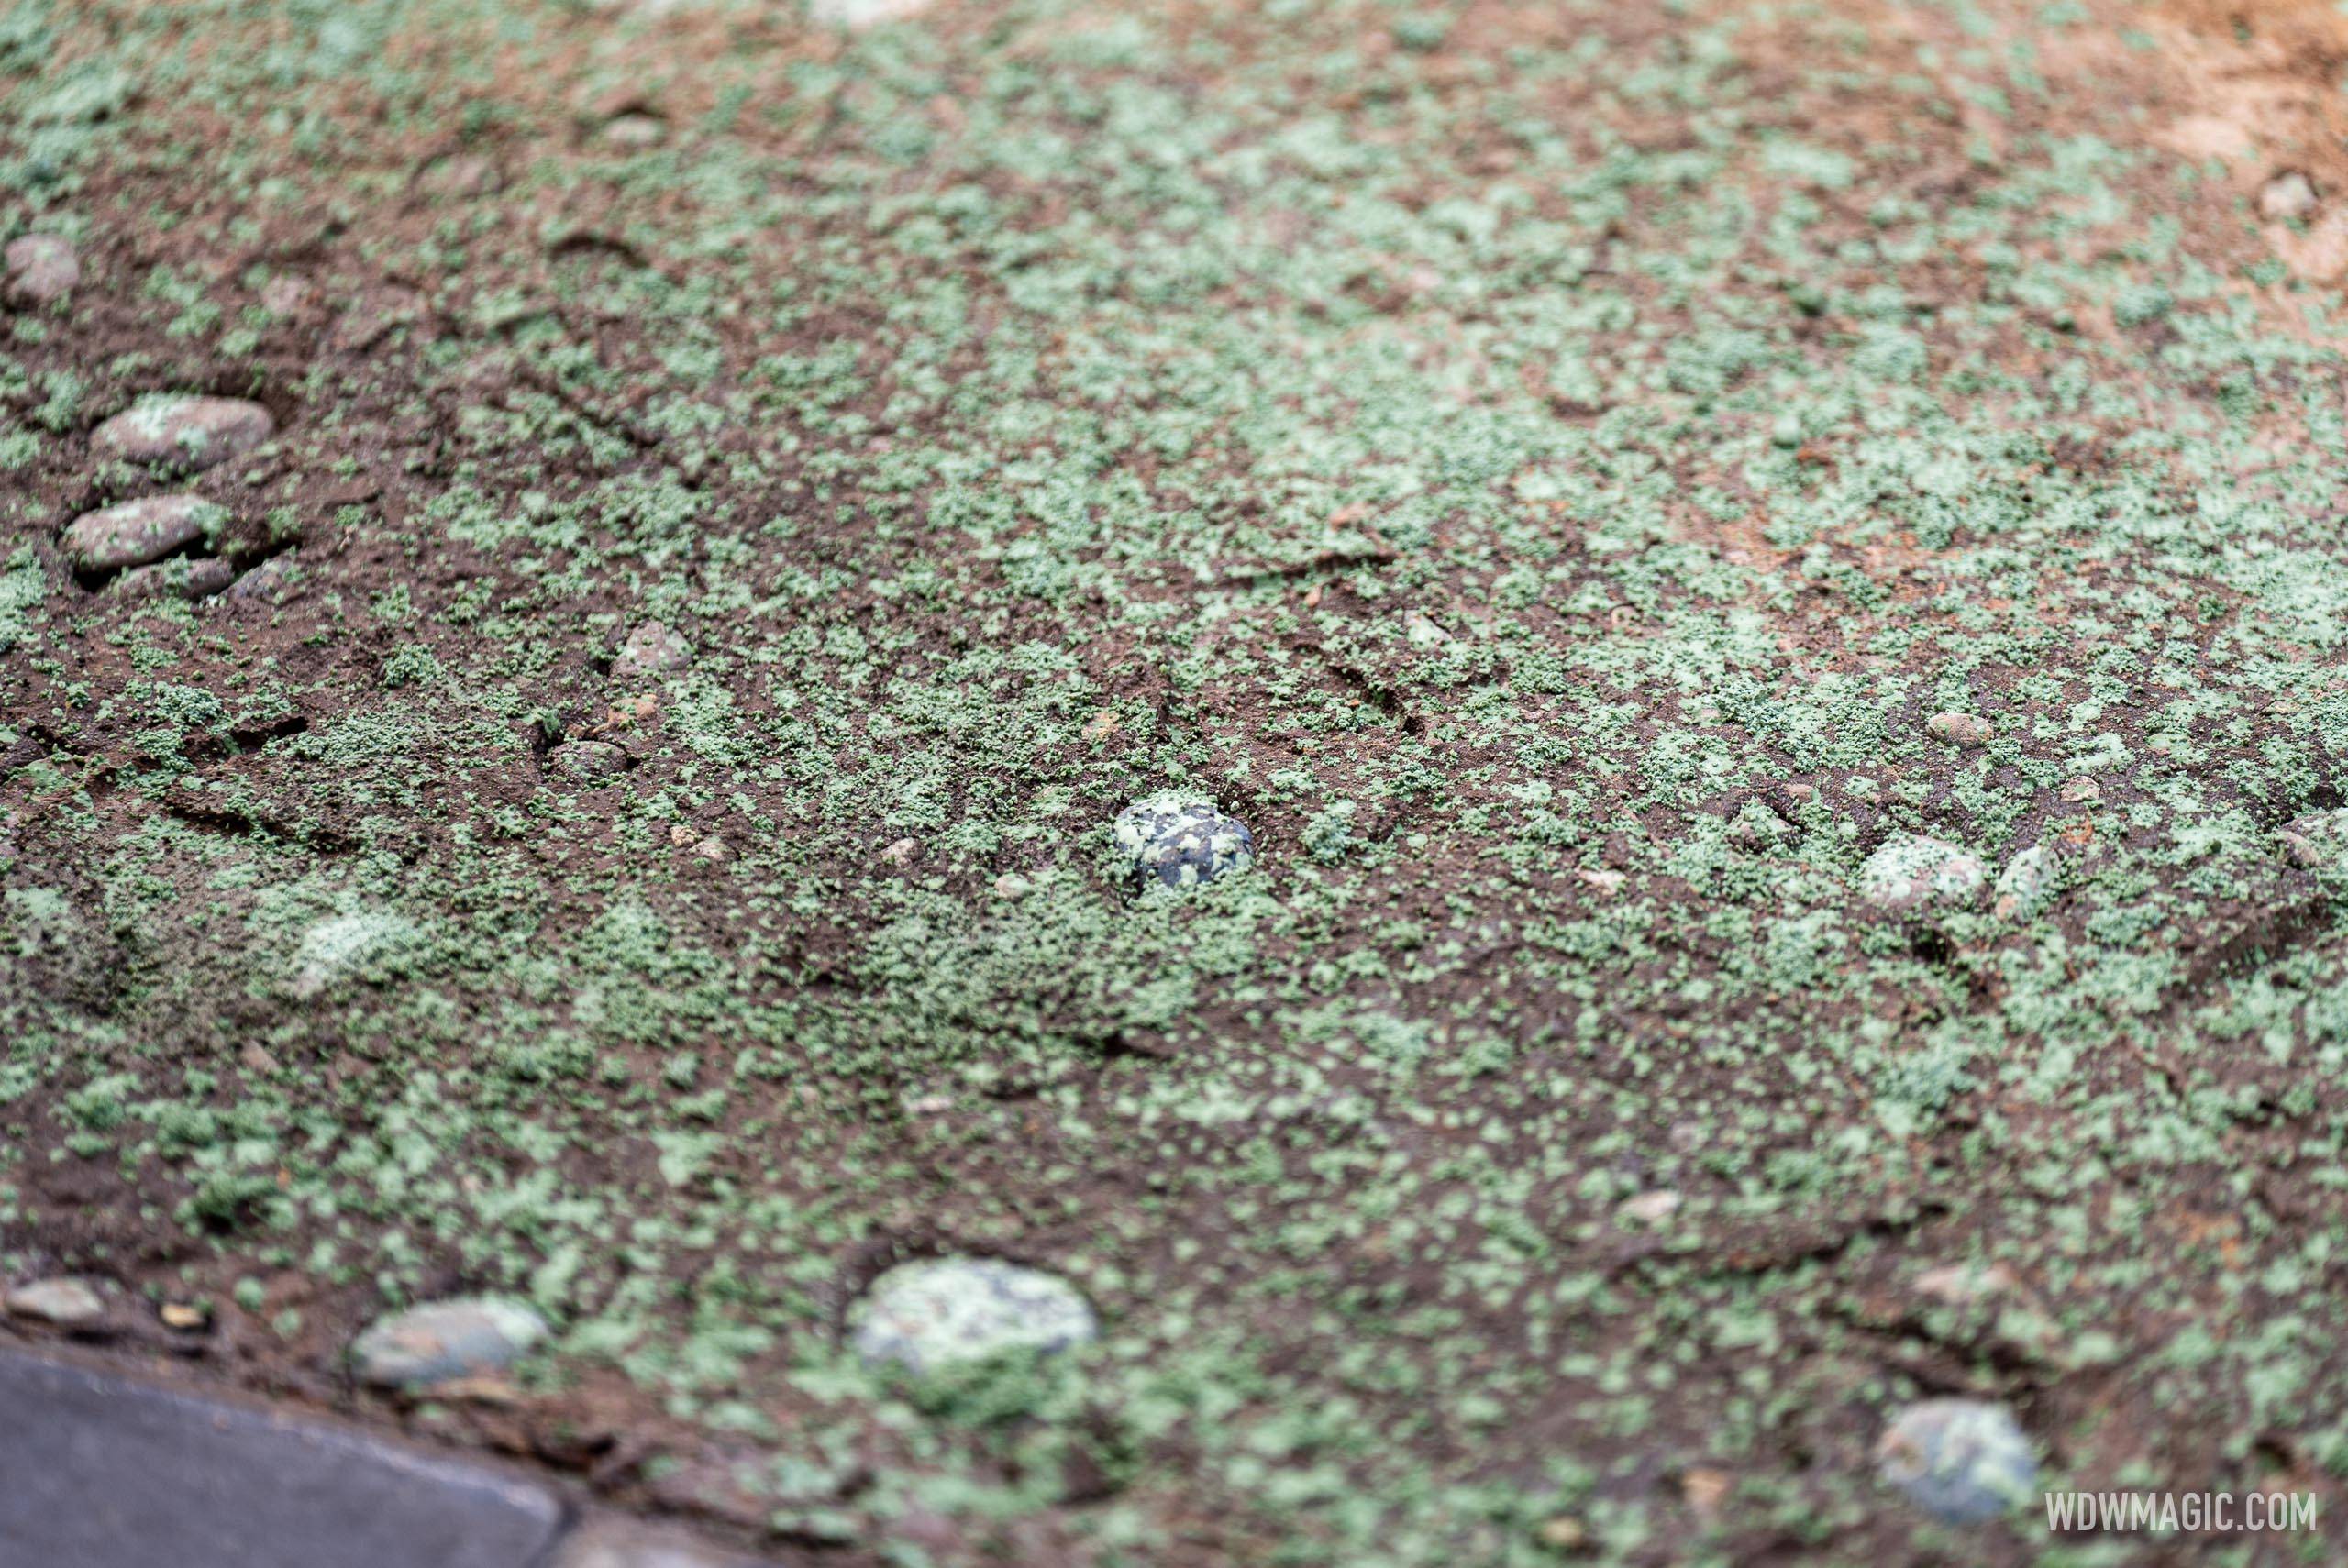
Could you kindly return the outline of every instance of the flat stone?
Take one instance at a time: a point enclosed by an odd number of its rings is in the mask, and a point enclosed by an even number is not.
[[[526,1568],[543,1561],[563,1522],[563,1507],[548,1492],[480,1466],[459,1463],[336,1427],[213,1400],[15,1353],[0,1353],[0,1562],[27,1568]]]
[[[2029,918],[2043,910],[2053,898],[2057,863],[2054,855],[2043,845],[2034,845],[2021,850],[2011,857],[1998,877],[1995,886],[1995,911],[2001,918]]]
[[[634,113],[620,115],[606,124],[603,131],[604,138],[615,148],[630,150],[639,150],[658,145],[667,138],[668,127],[659,116],[648,114]]]
[[[1974,898],[1986,878],[1986,869],[1978,857],[1944,841],[1918,835],[1899,835],[1881,845],[1862,866],[1858,878],[1863,898],[1877,907],[1895,911],[1908,911],[1933,906],[1957,907]]]
[[[1098,1323],[1091,1307],[1073,1285],[1051,1274],[996,1259],[951,1255],[903,1264],[878,1278],[857,1314],[853,1336],[856,1350],[869,1366],[898,1366],[917,1375],[981,1362],[1003,1353],[1052,1353],[1097,1338]]]
[[[77,569],[108,572],[153,561],[216,533],[228,521],[226,509],[199,496],[183,494],[144,498],[83,514],[68,526],[60,543]]]
[[[600,741],[576,741],[556,746],[546,756],[548,774],[566,781],[586,784],[601,782],[624,771],[628,760],[626,752],[618,745]]]
[[[633,679],[681,668],[692,657],[690,644],[663,624],[649,621],[635,628],[624,641],[611,669],[615,679]]]
[[[1879,1475],[1924,1512],[1953,1525],[1985,1522],[2036,1497],[2038,1467],[2028,1440],[2005,1406],[1974,1399],[1937,1398],[1909,1406],[1899,1414],[1879,1440],[1875,1454]]]
[[[1118,816],[1113,829],[1116,845],[1128,862],[1135,879],[1146,886],[1153,882],[1173,889],[1195,885],[1248,867],[1254,860],[1253,837],[1245,824],[1200,798],[1168,791],[1134,803]]]
[[[67,1277],[32,1281],[8,1291],[5,1303],[9,1313],[69,1329],[90,1327],[104,1320],[107,1313],[105,1302],[94,1287],[86,1280]]]
[[[379,1320],[359,1335],[352,1347],[353,1364],[361,1381],[379,1387],[417,1387],[501,1371],[546,1337],[545,1320],[527,1305],[504,1297],[480,1297],[426,1304]]]
[[[28,235],[12,241],[0,253],[0,263],[5,263],[7,294],[11,302],[23,306],[42,306],[66,297],[81,281],[81,268],[77,253],[72,242],[57,235]]]
[[[172,597],[193,600],[213,597],[229,587],[237,575],[233,564],[217,557],[161,561],[127,571],[115,580],[108,591],[118,597]]]
[[[2298,171],[2286,171],[2269,179],[2263,186],[2258,196],[2258,206],[2261,215],[2269,221],[2278,222],[2307,217],[2318,204],[2318,193],[2307,174]]]
[[[258,447],[275,433],[274,418],[264,405],[245,400],[197,395],[172,394],[150,397],[102,424],[92,436],[92,453],[102,459],[117,459],[183,473],[202,470]]]

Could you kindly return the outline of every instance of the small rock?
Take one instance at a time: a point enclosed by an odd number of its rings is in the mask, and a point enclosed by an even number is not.
[[[2307,175],[2298,171],[2285,171],[2265,182],[2258,195],[2258,207],[2262,216],[2269,221],[2279,222],[2304,218],[2313,212],[2318,203],[2318,193]]]
[[[996,878],[992,886],[996,895],[1007,900],[1014,901],[1024,898],[1031,889],[1031,884],[1026,878],[1015,872],[1006,872]]]
[[[227,589],[237,576],[232,563],[216,558],[170,559],[127,571],[115,580],[108,591],[119,597],[161,596],[194,600],[211,598]]]
[[[1634,1196],[1620,1206],[1620,1213],[1647,1224],[1657,1224],[1667,1219],[1680,1208],[1684,1200],[1681,1193],[1669,1189],[1655,1189]]]
[[[611,669],[615,679],[633,679],[678,668],[688,663],[692,656],[691,645],[664,624],[648,621],[632,631],[623,644]]]
[[[2067,803],[2093,802],[2100,800],[2102,792],[2099,783],[2091,777],[2081,775],[2067,780],[2059,792],[2059,799]]]
[[[1558,1515],[1544,1520],[1535,1530],[1536,1537],[1543,1545],[1555,1551],[1567,1552],[1578,1551],[1589,1541],[1589,1527],[1580,1519],[1573,1516]]]
[[[602,1521],[579,1527],[565,1540],[551,1568],[754,1568],[748,1561],[731,1553],[715,1552],[681,1538],[656,1532],[630,1522]]]
[[[173,394],[149,398],[102,424],[92,436],[92,453],[102,459],[118,459],[183,473],[202,470],[258,447],[275,433],[275,420],[267,408],[254,402],[219,397]]]
[[[1729,836],[1732,842],[1747,850],[1763,849],[1779,844],[1793,834],[1792,826],[1763,802],[1756,800],[1747,801],[1729,826]]]
[[[2036,1493],[2038,1468],[2027,1439],[2005,1406],[1973,1399],[1936,1398],[1911,1405],[1899,1413],[1880,1439],[1875,1453],[1879,1475],[1925,1512],[1949,1524],[1970,1524],[1989,1520],[2031,1499]]]
[[[1709,1517],[1717,1513],[1727,1496],[1733,1480],[1728,1473],[1707,1467],[1690,1467],[1681,1477],[1682,1496],[1698,1515]]]
[[[294,589],[298,551],[290,549],[261,562],[237,579],[225,591],[225,597],[232,600],[280,604]]]
[[[929,0],[810,0],[809,16],[816,23],[854,31],[911,17],[925,8]]]
[[[150,562],[221,531],[229,518],[224,508],[200,496],[183,494],[151,497],[118,504],[82,515],[67,527],[61,543],[71,562],[80,570],[109,571]]]
[[[1135,802],[1120,814],[1113,826],[1114,839],[1137,881],[1146,886],[1153,880],[1170,889],[1192,886],[1251,866],[1254,858],[1253,837],[1247,827],[1204,800],[1168,791]]]
[[[629,150],[639,150],[657,145],[666,138],[668,128],[664,121],[655,116],[639,113],[620,115],[605,125],[603,130],[604,138],[614,147]]]
[[[612,743],[588,740],[567,743],[555,747],[546,756],[548,774],[567,781],[584,784],[597,783],[625,771],[628,759],[626,750]]]
[[[494,164],[485,158],[475,156],[460,156],[440,160],[426,169],[419,182],[424,190],[434,194],[457,197],[472,197],[493,193],[503,183],[502,176]]]
[[[1988,721],[1974,715],[1955,712],[1944,712],[1933,714],[1927,721],[1926,729],[1931,735],[1944,742],[1970,749],[1985,746],[1992,736],[1992,728]]]
[[[312,927],[305,936],[294,958],[293,993],[301,999],[315,998],[338,980],[417,944],[421,934],[415,924],[401,916],[380,911],[364,911],[329,919]]]
[[[260,303],[272,315],[288,320],[299,320],[308,316],[316,304],[317,290],[307,280],[289,274],[282,274],[269,280],[260,290]]]
[[[1884,844],[1862,866],[1859,876],[1861,894],[1869,902],[1888,911],[1906,911],[1931,906],[1958,906],[1973,898],[1986,878],[1986,870],[1980,859],[1949,843],[1919,835],[1900,835]]]
[[[1985,1267],[1968,1264],[1946,1264],[1929,1269],[1917,1276],[1913,1286],[1917,1293],[1937,1302],[1953,1307],[1969,1307],[2010,1290],[2019,1282],[2015,1274],[2003,1263]]]
[[[360,1335],[351,1347],[354,1364],[361,1381],[378,1387],[417,1387],[504,1370],[544,1338],[548,1329],[540,1315],[525,1304],[504,1297],[480,1297],[427,1304],[380,1320]]]
[[[2348,868],[2348,807],[2307,813],[2286,823],[2277,832],[2287,856],[2297,863],[2310,869]]]
[[[89,1282],[77,1278],[56,1278],[31,1282],[10,1290],[6,1298],[6,1309],[13,1314],[36,1320],[64,1329],[83,1329],[100,1323],[107,1314],[105,1300]]]
[[[207,1321],[205,1311],[197,1307],[182,1303],[165,1303],[159,1309],[159,1319],[167,1327],[183,1332],[202,1329]]]
[[[1093,1340],[1099,1331],[1092,1308],[1073,1286],[1056,1275],[992,1258],[953,1256],[903,1264],[878,1278],[857,1315],[853,1344],[868,1366],[898,1366],[917,1375],[979,1362],[1004,1353],[1050,1353]]]
[[[713,835],[702,839],[693,848],[693,853],[700,857],[714,862],[722,861],[728,857],[730,852],[722,839]]]
[[[0,257],[5,265],[7,295],[12,303],[24,306],[44,306],[66,296],[80,282],[81,270],[78,256],[72,243],[59,235],[27,235],[8,243]]]
[[[2043,845],[2032,845],[2015,854],[2001,871],[1995,884],[1995,911],[2000,918],[2029,917],[2038,913],[2053,897],[2056,863],[2054,855]]]

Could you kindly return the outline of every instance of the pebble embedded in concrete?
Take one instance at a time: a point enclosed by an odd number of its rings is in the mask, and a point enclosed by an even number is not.
[[[201,395],[173,394],[150,397],[100,425],[90,438],[94,455],[102,459],[118,459],[182,474],[202,470],[258,447],[275,433],[275,420],[264,405],[245,400]]]
[[[1052,1353],[1093,1340],[1099,1332],[1094,1310],[1075,1286],[1054,1275],[998,1259],[952,1256],[907,1262],[877,1279],[856,1315],[852,1342],[868,1366],[902,1368],[917,1375],[978,1363],[1006,1353]]]
[[[1167,791],[1135,802],[1120,814],[1113,826],[1114,840],[1138,881],[1177,888],[1197,885],[1251,866],[1254,858],[1254,840],[1246,825],[1203,799]]]
[[[87,1280],[66,1277],[32,1281],[8,1291],[5,1304],[9,1313],[67,1329],[86,1328],[103,1320],[107,1313],[105,1300]]]
[[[426,1304],[377,1320],[352,1343],[353,1364],[361,1382],[379,1387],[418,1387],[504,1370],[545,1338],[548,1327],[537,1311],[524,1303],[499,1297],[474,1297]]]
[[[670,627],[659,622],[647,622],[634,629],[624,642],[611,668],[614,679],[630,679],[676,669],[686,664],[692,657],[691,646]]]
[[[183,494],[142,498],[83,514],[69,525],[60,543],[77,570],[110,571],[151,562],[219,532],[229,517],[224,508],[200,496]]]
[[[1906,911],[1933,907],[1956,907],[1973,899],[1986,878],[1986,868],[1977,857],[1952,844],[1922,835],[1899,835],[1886,843],[1869,856],[1859,870],[1860,891],[1868,902],[1888,911]]]
[[[1949,1524],[1973,1524],[1989,1520],[2031,1499],[2036,1493],[2038,1467],[2028,1440],[2005,1406],[1967,1398],[1933,1398],[1908,1407],[1891,1422],[1876,1447],[1877,1473],[1922,1510]]]
[[[43,306],[67,296],[81,281],[79,256],[72,243],[60,235],[38,234],[24,236],[9,242],[0,256],[0,262],[5,264],[7,294],[11,302],[23,306]]]

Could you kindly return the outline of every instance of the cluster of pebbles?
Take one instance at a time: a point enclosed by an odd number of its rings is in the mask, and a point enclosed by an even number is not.
[[[188,491],[137,498],[84,513],[69,524],[60,542],[72,568],[84,577],[105,580],[116,595],[164,593],[188,598],[273,596],[282,578],[282,557],[240,574],[231,561],[210,553],[232,519],[220,504]],[[193,394],[170,394],[148,398],[102,424],[91,436],[91,455],[101,461],[127,465],[163,480],[181,480],[257,448],[275,435],[275,419],[265,406],[247,400]]]

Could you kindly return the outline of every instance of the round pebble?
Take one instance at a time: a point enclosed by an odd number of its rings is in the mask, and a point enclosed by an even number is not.
[[[94,455],[181,472],[198,471],[254,449],[274,435],[276,422],[267,408],[254,402],[210,396],[172,394],[149,398],[100,425],[91,438]]]
[[[366,911],[331,918],[309,929],[294,956],[294,994],[305,999],[316,996],[336,981],[416,942],[419,929],[404,917],[379,911]]]
[[[544,1338],[548,1331],[545,1320],[529,1306],[503,1297],[478,1297],[426,1304],[378,1320],[357,1337],[351,1351],[359,1378],[371,1386],[384,1387],[421,1386],[504,1370]]]
[[[8,1312],[69,1329],[89,1327],[105,1318],[105,1302],[92,1285],[79,1278],[56,1278],[31,1282],[10,1290],[5,1300]]]
[[[980,1362],[1005,1353],[1052,1353],[1095,1339],[1099,1328],[1091,1307],[1072,1285],[1055,1275],[997,1259],[958,1256],[911,1262],[891,1270],[876,1281],[856,1317],[853,1337],[857,1353],[869,1366],[899,1366],[918,1375]]]
[[[812,19],[820,24],[853,31],[911,17],[925,8],[929,0],[811,0],[809,13]]]
[[[1907,911],[1931,906],[1957,906],[1971,899],[1986,879],[1986,868],[1977,857],[1944,841],[1918,835],[1901,835],[1889,840],[1866,859],[1860,870],[1860,889],[1867,901],[1886,910]]]
[[[598,783],[625,770],[627,760],[626,753],[618,745],[600,741],[577,741],[556,746],[548,755],[547,762],[548,773],[566,781],[585,784]]]
[[[2258,205],[2262,216],[2270,221],[2278,222],[2307,217],[2317,206],[2318,193],[2308,175],[2298,171],[2286,171],[2268,180],[2259,192]]]
[[[1992,734],[1992,728],[1988,721],[1975,715],[1955,712],[1943,712],[1930,715],[1926,724],[1927,732],[1935,738],[1966,748],[1977,748],[1987,745]]]
[[[2038,1468],[2028,1440],[2004,1406],[1973,1399],[1938,1398],[1911,1405],[1899,1414],[1878,1441],[1875,1454],[1879,1474],[1923,1511],[1947,1523],[1972,1524],[1997,1518],[2036,1495]]]
[[[1114,840],[1140,882],[1180,888],[1205,882],[1253,865],[1254,839],[1246,825],[1202,799],[1163,792],[1129,806],[1115,819]]]
[[[649,621],[635,628],[624,642],[611,669],[614,679],[631,679],[682,668],[692,657],[691,645],[666,625]]]
[[[201,497],[183,494],[144,498],[83,514],[67,527],[61,543],[75,568],[88,571],[110,571],[150,562],[218,532],[229,517],[225,509]]]
[[[290,549],[261,562],[238,577],[226,591],[225,597],[235,600],[278,603],[287,597],[293,587],[294,571],[298,564],[298,551]]]
[[[81,271],[78,256],[72,243],[59,235],[28,235],[12,241],[0,253],[0,263],[5,263],[7,294],[12,302],[26,306],[46,305],[68,295],[80,282]]]

